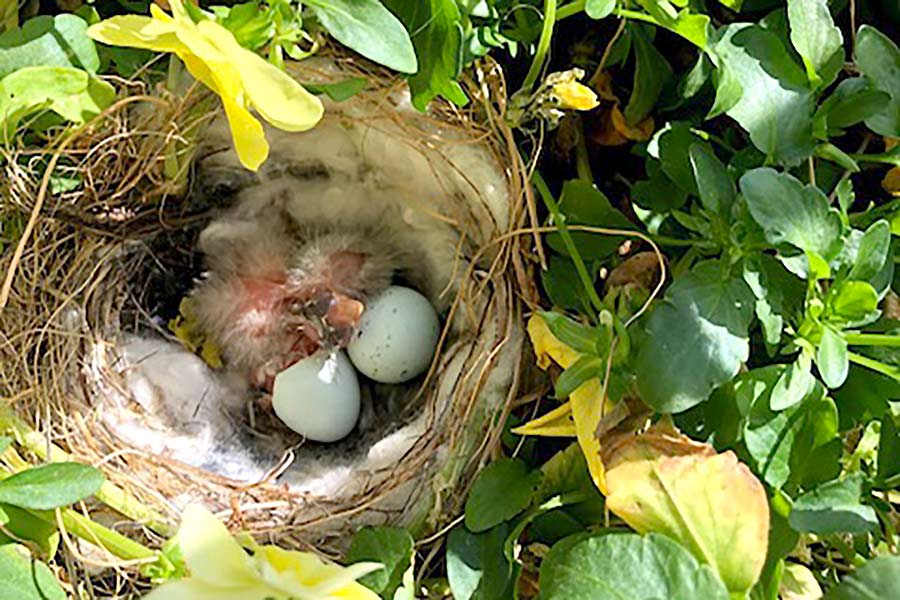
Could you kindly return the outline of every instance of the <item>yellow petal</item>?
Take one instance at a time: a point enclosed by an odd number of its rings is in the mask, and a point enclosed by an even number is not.
[[[181,0],[167,0],[172,13],[172,17],[176,20],[193,22],[190,17]],[[151,9],[152,11],[153,4],[151,4]]]
[[[191,579],[219,587],[234,587],[251,586],[260,583],[260,577],[254,568],[252,559],[232,537],[225,526],[207,509],[199,505],[189,505],[183,513],[181,525],[177,535],[178,544],[191,575]]]
[[[250,170],[256,171],[267,158],[269,149],[263,128],[259,121],[244,107],[226,96],[222,96],[223,103],[230,128],[236,153],[241,163]]]
[[[570,401],[567,402],[545,414],[523,425],[511,430],[511,432],[517,435],[528,435],[550,437],[576,437],[576,429],[572,413],[572,405]]]
[[[194,579],[184,579],[163,584],[146,595],[142,596],[142,600],[247,600],[251,598],[264,598],[268,590],[263,589],[258,594],[256,589],[247,587],[233,588],[229,589],[216,586]]]
[[[542,370],[549,367],[551,359],[564,368],[568,368],[578,360],[581,355],[570,347],[555,338],[546,322],[539,315],[535,314],[529,320],[527,327],[536,355],[537,364]]]
[[[576,81],[572,80],[556,84],[552,88],[552,92],[558,101],[560,108],[573,110],[588,111],[599,105],[597,95],[588,87]]]
[[[378,595],[354,581],[364,575],[383,568],[379,563],[360,563],[346,567],[324,561],[310,553],[284,550],[275,546],[263,546],[256,549],[257,563],[269,583],[293,596],[326,600],[333,598],[358,598],[368,600],[377,600]]]
[[[109,18],[90,26],[87,30],[88,36],[95,40],[109,45],[131,47],[163,52],[174,52],[182,46],[175,35],[174,27],[161,21],[147,17],[135,15],[123,15]]]
[[[597,429],[603,413],[603,404],[601,398],[602,388],[601,381],[595,378],[586,382],[573,392],[570,398],[578,443],[585,457],[591,477],[595,484],[602,493],[607,494],[607,489],[604,465],[601,456],[601,446],[597,434]]]
[[[170,23],[174,21],[173,17],[163,11],[161,7],[155,3],[151,1],[150,8],[150,12],[152,17],[167,23]]]
[[[211,21],[203,21],[197,25],[200,32],[208,42],[224,55],[240,74],[241,85],[250,103],[266,121],[284,131],[305,131],[315,126],[322,117],[324,109],[320,100],[306,90],[296,81],[284,72],[255,53],[240,46],[230,31]]]

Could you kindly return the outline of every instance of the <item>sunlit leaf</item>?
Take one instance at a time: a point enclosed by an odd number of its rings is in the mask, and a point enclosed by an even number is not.
[[[541,598],[548,600],[566,600],[596,598],[619,598],[633,600],[653,600],[667,598],[717,600],[725,600],[729,597],[724,585],[708,566],[700,564],[682,546],[662,536],[654,535],[640,536],[633,534],[609,534],[599,536],[567,538],[555,545],[541,566],[540,579]]]
[[[607,507],[639,532],[662,533],[681,543],[701,562],[713,567],[732,594],[746,593],[755,584],[765,562],[768,541],[769,507],[764,487],[731,451],[717,454],[711,446],[690,440],[663,420],[641,435],[624,437],[608,444],[604,453],[608,489]]]

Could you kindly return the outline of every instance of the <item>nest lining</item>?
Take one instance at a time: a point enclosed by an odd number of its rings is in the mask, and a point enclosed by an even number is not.
[[[496,436],[495,424],[515,392],[521,338],[518,297],[523,291],[514,274],[526,272],[514,240],[483,248],[524,221],[519,166],[505,156],[501,137],[455,112],[420,115],[410,108],[404,89],[391,80],[375,80],[375,89],[327,109],[325,122],[308,134],[268,131],[273,156],[256,180],[238,167],[221,119],[206,128],[188,203],[168,197],[172,184],[158,173],[166,147],[196,126],[184,104],[150,115],[124,110],[110,115],[99,142],[112,152],[95,151],[88,139],[65,154],[70,163],[109,189],[118,183],[99,175],[125,154],[133,163],[111,169],[121,187],[100,198],[93,185],[59,197],[40,214],[47,226],[26,251],[18,286],[3,314],[4,392],[16,400],[19,414],[78,456],[102,466],[113,480],[170,516],[184,503],[200,499],[218,509],[237,509],[241,526],[293,546],[329,542],[342,546],[347,515],[358,515],[353,524],[395,522],[434,525],[465,473],[471,473]],[[148,378],[133,368],[172,352],[189,380],[215,391],[228,406],[240,405],[247,394],[153,328],[153,313],[165,293],[147,289],[148,273],[163,271],[153,250],[162,240],[171,247],[189,247],[209,213],[229,204],[247,207],[274,196],[290,198],[296,181],[303,181],[303,194],[288,203],[298,221],[372,219],[392,226],[399,243],[414,250],[418,261],[410,280],[438,306],[448,325],[433,371],[382,416],[382,420],[338,456],[314,445],[256,444],[251,454],[224,443],[226,461],[189,464],[203,444],[222,452],[221,440],[202,428],[175,435],[160,410],[155,413]],[[8,165],[15,178],[12,199],[33,208],[36,182],[18,155]],[[185,250],[185,264],[168,296],[183,294],[197,267],[196,256]],[[318,78],[334,78],[334,66],[313,70]],[[130,134],[108,143],[116,127]],[[187,406],[172,397],[166,406]]]

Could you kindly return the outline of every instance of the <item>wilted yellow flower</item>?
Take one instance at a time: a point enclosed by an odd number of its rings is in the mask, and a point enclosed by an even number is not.
[[[93,39],[110,45],[132,47],[176,54],[184,63],[190,74],[221,97],[239,160],[249,169],[256,171],[268,156],[268,146],[262,125],[252,113],[251,108],[273,126],[288,131],[305,131],[316,125],[323,114],[322,102],[288,75],[253,52],[241,47],[229,30],[210,20],[193,21],[180,0],[168,0],[172,10],[172,17],[154,4],[150,5],[151,17],[132,15],[114,16],[88,28],[88,35]]]
[[[354,580],[383,566],[372,563],[359,563],[346,567],[324,562],[313,554],[286,550],[273,546],[257,546],[252,549],[254,554],[249,554],[233,539],[224,525],[206,509],[196,504],[186,508],[176,539],[190,574],[188,578],[166,583],[145,596],[145,600],[378,600],[378,595]]]
[[[515,434],[555,437],[576,437],[586,461],[594,483],[602,492],[606,492],[605,470],[601,457],[601,445],[596,433],[599,422],[610,403],[601,401],[602,385],[598,377],[585,382],[572,393],[567,402],[545,415],[513,430]],[[538,315],[533,315],[528,322],[528,332],[534,347],[538,366],[544,369],[550,366],[550,359],[565,369],[575,363],[582,355],[556,338],[543,318]]]
[[[598,97],[590,88],[574,80],[557,83],[551,88],[553,96],[557,99],[560,108],[564,109],[584,111],[589,111],[599,105]]]

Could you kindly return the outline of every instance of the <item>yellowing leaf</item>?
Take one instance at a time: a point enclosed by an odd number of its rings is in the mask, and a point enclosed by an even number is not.
[[[571,394],[570,400],[553,411],[514,430],[517,434],[555,437],[568,436],[576,437],[587,462],[592,478],[599,489],[605,493],[605,484],[603,464],[600,457],[601,446],[597,434],[598,426],[606,408],[602,400],[602,385],[598,377],[585,382]],[[533,315],[528,322],[528,331],[535,349],[537,363],[540,368],[545,369],[549,367],[552,361],[567,369],[580,358],[581,354],[559,340],[551,332],[545,320],[538,315]]]
[[[513,434],[522,435],[528,435],[550,437],[576,437],[576,430],[573,416],[572,415],[572,404],[568,401],[547,413],[523,425],[511,430]]]
[[[601,456],[601,445],[597,435],[598,426],[603,415],[602,386],[599,379],[592,379],[581,385],[571,396],[572,411],[574,420],[577,439],[586,460],[593,481],[603,494],[607,494],[607,486],[604,466]]]
[[[764,488],[745,465],[739,462],[733,452],[716,453],[710,445],[696,442],[679,433],[669,421],[661,421],[640,435],[621,435],[607,441],[603,456],[606,467],[607,507],[640,533],[657,532],[673,538],[690,550],[697,559],[715,568],[731,594],[742,595],[749,591],[759,577],[765,561],[768,541],[769,509]]]
[[[555,338],[545,320],[538,315],[534,315],[528,320],[527,329],[534,347],[538,366],[542,369],[546,369],[550,366],[551,362],[555,362],[565,369],[575,363],[582,356],[576,351]]]

